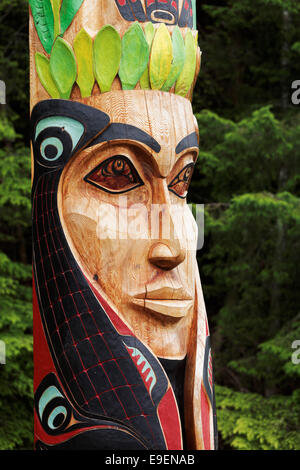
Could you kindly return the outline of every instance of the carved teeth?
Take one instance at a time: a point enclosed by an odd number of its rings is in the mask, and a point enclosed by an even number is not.
[[[156,383],[156,377],[152,368],[148,361],[146,359],[144,355],[136,348],[127,346],[127,347],[133,359],[134,357],[138,366],[139,366],[144,363],[145,363],[141,372],[142,372],[143,375],[148,369],[149,371],[146,378],[144,379],[146,383],[151,379],[152,379],[152,381],[149,389],[150,395],[152,392],[152,390]]]

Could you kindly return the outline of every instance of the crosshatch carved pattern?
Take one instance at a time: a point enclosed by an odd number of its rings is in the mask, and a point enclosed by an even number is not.
[[[41,177],[36,189],[33,202],[35,261],[36,279],[44,324],[48,333],[48,338],[52,351],[55,351],[54,359],[62,373],[62,380],[80,409],[94,415],[119,419],[133,426],[156,447],[165,447],[156,412],[156,407],[147,392],[139,373],[132,365],[132,361],[123,342],[91,292],[87,283],[70,255],[70,250],[63,235],[58,215],[56,203],[57,187],[60,175],[60,170]]]

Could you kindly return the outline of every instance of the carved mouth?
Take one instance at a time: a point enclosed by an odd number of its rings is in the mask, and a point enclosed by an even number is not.
[[[185,316],[193,303],[193,298],[182,288],[175,289],[170,287],[163,287],[158,289],[148,290],[145,292],[135,295],[133,299],[133,303],[138,306],[159,314],[175,318],[181,318]]]
[[[183,301],[192,300],[192,296],[189,294],[187,292],[183,287],[177,288],[166,286],[154,289],[150,287],[146,286],[146,291],[135,295],[134,296],[136,299],[155,300],[174,301],[172,300]]]
[[[134,304],[156,313],[167,316],[175,318],[181,318],[185,316],[192,305],[194,300],[158,300],[138,299],[134,299],[133,302]]]

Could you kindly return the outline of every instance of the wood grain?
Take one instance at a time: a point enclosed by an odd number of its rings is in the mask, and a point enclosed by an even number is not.
[[[122,38],[132,23],[123,19],[114,3],[110,0],[85,0],[69,27],[65,32],[63,37],[67,44],[72,47],[74,40],[83,27],[94,41],[97,34],[103,26],[112,25],[118,32]],[[35,27],[31,11],[30,9],[29,28],[30,54],[30,111],[36,103],[44,99],[49,99],[50,96],[41,84],[36,71],[35,64],[35,53],[38,52],[49,58],[40,41]],[[81,97],[79,88],[76,84],[72,89],[71,99],[76,100]],[[114,80],[112,86],[112,90],[121,90],[121,83],[118,75]],[[99,86],[95,84],[93,90],[93,96],[100,93]],[[195,82],[185,97],[192,99],[192,93]],[[199,57],[200,53],[200,47],[197,50],[198,59],[197,60],[198,68],[197,74],[199,73],[200,65]],[[184,39],[189,28],[180,28]],[[172,33],[176,26],[167,26],[167,29]],[[161,24],[158,23],[153,25],[155,30],[159,28]],[[142,89],[139,82],[135,85],[135,89]],[[198,34],[194,29],[192,33],[195,38]],[[174,85],[169,91],[174,94]],[[147,23],[141,23],[143,30]],[[183,0],[180,0],[179,5],[181,7]]]
[[[110,92],[101,93],[97,82],[93,87],[92,96],[82,99],[78,84],[74,85],[70,97],[70,101],[77,101],[108,113],[112,124],[129,125],[146,133],[158,143],[159,151],[154,150],[133,135],[113,140],[108,139],[84,149],[70,159],[63,171],[58,188],[58,208],[63,230],[75,259],[89,282],[119,316],[128,327],[157,357],[167,359],[187,359],[184,389],[185,398],[184,407],[186,436],[188,449],[204,449],[201,388],[203,383],[205,349],[207,333],[207,318],[196,258],[196,243],[197,227],[185,199],[179,198],[169,190],[169,185],[185,166],[196,161],[198,153],[197,147],[186,148],[177,155],[176,148],[181,141],[191,134],[199,132],[190,101],[201,63],[201,51],[197,48],[196,75],[191,88],[184,98],[174,94],[174,85],[169,92],[150,90],[141,90],[139,82],[133,90],[122,90],[119,77],[114,78]],[[85,0],[64,35],[64,40],[70,47],[83,27],[93,41],[103,26],[112,25],[122,38],[132,23],[124,20],[113,0]],[[116,192],[117,184],[103,188],[90,184],[85,177],[107,160],[122,156],[131,162],[143,183],[134,189],[120,194]],[[30,12],[30,109],[40,101],[49,99],[49,95],[39,80],[35,66],[35,53],[40,53],[48,57],[39,39]],[[210,409],[209,430],[211,449],[214,445],[212,411]],[[181,34],[185,37],[189,28],[181,28]],[[179,0],[180,11],[185,0]],[[171,33],[175,26],[166,26]],[[160,24],[154,24],[155,31],[159,28]]]

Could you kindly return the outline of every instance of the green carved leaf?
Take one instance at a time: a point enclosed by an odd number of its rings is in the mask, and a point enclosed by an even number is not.
[[[122,84],[122,88],[125,90],[130,90],[134,88],[141,77],[148,63],[149,57],[149,47],[143,31],[138,22],[134,22],[124,35],[122,41],[122,53],[119,74]]]
[[[60,33],[60,14],[61,0],[50,0],[51,2],[54,18],[54,40]]]
[[[41,83],[45,89],[52,98],[60,98],[60,94],[56,86],[51,74],[50,68],[50,64],[48,58],[42,54],[36,52],[35,57],[36,70],[39,77]]]
[[[105,25],[98,33],[95,38],[93,51],[94,61],[94,68],[96,79],[102,93],[110,91],[112,83],[118,72],[120,64],[121,54],[121,40],[119,34],[114,27],[110,25]]]
[[[30,5],[34,21],[37,33],[42,44],[46,52],[50,54],[53,45],[54,39],[54,18],[51,4],[50,0],[29,0]]]
[[[61,38],[59,36],[54,43],[50,59],[50,70],[54,81],[59,91],[61,98],[65,99],[69,99],[77,74],[77,70],[75,57],[72,49],[68,43]]]
[[[92,39],[86,31],[83,28],[77,35],[74,40],[73,45],[74,50],[76,58],[78,70],[77,81],[82,97],[86,97],[91,96],[93,87],[95,82],[93,68],[93,43]]]
[[[157,90],[161,89],[168,77],[171,69],[173,55],[171,38],[168,30],[165,24],[163,22],[157,30],[153,41],[150,58],[150,63],[149,68],[151,88]]]
[[[178,26],[177,25],[173,31],[172,37],[173,55],[173,60],[170,72],[168,77],[162,88],[163,91],[169,91],[176,81],[180,74],[183,68],[185,61],[185,46],[184,41]]]
[[[60,18],[61,34],[63,34],[70,25],[82,4],[84,0],[63,0],[60,12]]]
[[[154,26],[152,22],[148,22],[145,26],[144,30],[145,32],[145,37],[147,41],[150,48],[152,44],[155,32],[155,30]]]
[[[195,77],[196,65],[197,49],[194,37],[191,31],[188,31],[186,35],[185,42],[185,61],[183,69],[176,83],[175,89],[175,93],[181,96],[185,97],[191,87]]]
[[[152,22],[148,22],[145,27],[144,30],[145,36],[150,50],[152,49],[151,48],[155,32],[155,29]],[[149,68],[148,63],[141,77],[140,81],[140,85],[142,89],[151,89],[149,73]]]

